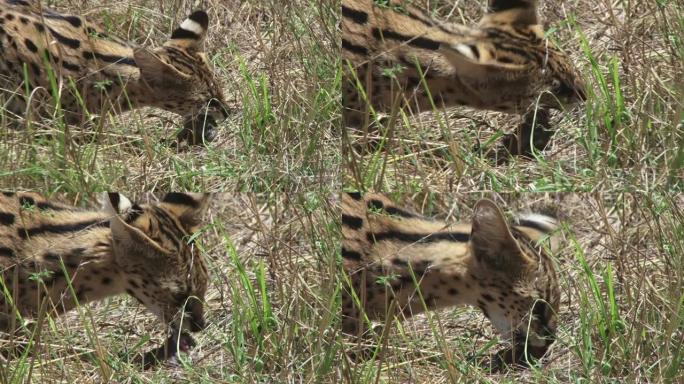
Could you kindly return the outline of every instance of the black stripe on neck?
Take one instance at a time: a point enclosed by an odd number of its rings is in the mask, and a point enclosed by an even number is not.
[[[397,231],[384,231],[386,232],[368,233],[367,236],[368,241],[372,242],[376,242],[388,240],[398,241],[410,243],[428,243],[444,241],[457,242],[468,242],[470,239],[470,234],[462,232],[447,232],[425,233],[408,233]]]
[[[96,60],[94,59],[100,60],[104,62],[115,64],[127,65],[137,67],[136,61],[132,58],[113,55],[104,54],[96,52],[84,51],[82,55],[85,59],[92,60]]]
[[[368,14],[362,11],[352,9],[342,5],[342,16],[349,19],[358,24],[366,24],[368,20]]]
[[[420,37],[404,35],[394,31],[390,30],[381,30],[377,28],[373,28],[372,33],[374,37],[379,40],[388,39],[396,40],[407,43],[408,45],[423,49],[435,51],[439,49],[441,44],[439,41],[432,40],[424,37]]]
[[[41,226],[30,228],[18,228],[17,233],[20,238],[25,239],[44,234],[63,234],[80,231],[92,227],[109,227],[109,221],[100,219],[95,220],[90,220],[81,222],[65,224],[46,224]]]
[[[51,35],[56,38],[59,42],[73,49],[78,49],[80,46],[80,41],[76,39],[69,38],[59,33],[52,28],[47,27],[49,30]]]

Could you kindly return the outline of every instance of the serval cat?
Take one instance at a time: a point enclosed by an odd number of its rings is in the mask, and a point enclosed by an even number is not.
[[[478,24],[473,26],[442,23],[404,1],[392,0],[381,6],[374,0],[342,0],[342,50],[345,63],[345,78],[343,82],[343,119],[346,126],[355,128],[366,127],[381,114],[393,114],[402,109],[411,109],[414,113],[458,105],[517,114],[527,114],[518,137],[509,137],[506,145],[512,153],[527,155],[532,151],[529,145],[532,135],[536,149],[543,149],[550,138],[550,131],[533,130],[532,120],[536,120],[538,126],[548,125],[548,109],[572,105],[586,99],[585,85],[569,58],[546,38],[537,17],[537,0],[489,0],[487,11]]]
[[[51,118],[61,111],[67,123],[78,125],[90,120],[91,114],[118,113],[145,106],[157,107],[184,116],[184,128],[178,135],[179,140],[187,140],[192,144],[213,140],[216,135],[215,125],[228,116],[221,87],[214,75],[203,48],[209,22],[208,14],[203,11],[192,12],[171,35],[170,39],[160,47],[153,49],[142,47],[109,34],[100,26],[80,16],[63,14],[42,6],[39,2],[20,0],[0,0],[0,85],[5,98],[6,109],[18,119],[26,117],[34,110],[38,116]]]
[[[473,208],[472,222],[451,224],[426,218],[397,205],[385,195],[351,193],[342,195],[342,253],[343,265],[350,282],[342,297],[342,327],[344,333],[357,336],[367,335],[365,319],[382,320],[391,317],[407,318],[424,311],[460,305],[470,305],[479,308],[505,339],[512,341],[512,348],[502,350],[496,357],[496,364],[525,364],[529,358],[541,358],[554,341],[560,294],[556,270],[543,242],[549,238],[554,248],[559,244],[553,234],[557,227],[557,220],[543,215],[533,214],[522,217],[512,224],[508,223],[498,206],[490,200],[482,199]]]
[[[157,316],[170,331],[168,345],[155,353],[176,354],[176,345],[185,351],[195,344],[188,332],[200,331],[206,327],[203,302],[208,283],[208,273],[202,256],[194,245],[194,235],[202,224],[202,217],[208,203],[208,195],[200,194],[168,193],[160,201],[147,204],[135,204],[119,193],[107,193],[104,209],[99,211],[85,210],[49,200],[35,193],[17,193],[5,192],[0,195],[0,325],[0,331],[12,333],[22,327],[23,319],[35,318],[43,309],[49,314],[58,315],[86,303],[125,293],[131,296]]]

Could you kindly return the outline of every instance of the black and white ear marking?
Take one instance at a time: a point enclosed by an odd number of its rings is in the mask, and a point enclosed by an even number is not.
[[[119,216],[126,222],[130,223],[136,219],[142,212],[142,208],[138,205],[130,201],[127,197],[120,193],[116,192],[108,192],[106,198],[105,207],[107,211],[114,215]]]
[[[528,65],[523,64],[519,64],[498,60],[494,53],[495,49],[491,44],[484,42],[463,42],[452,44],[448,44],[444,43],[440,44],[439,51],[458,73],[460,77],[467,79],[476,79],[478,82],[481,77],[486,77],[492,80],[500,79],[506,81],[512,81],[528,74]]]
[[[107,207],[114,213],[119,214],[124,213],[131,209],[133,205],[129,199],[121,193],[115,192],[107,192]]]
[[[114,249],[119,249],[117,257],[129,257],[132,255],[140,256],[150,255],[169,254],[169,252],[146,234],[147,226],[145,220],[137,220],[145,217],[143,209],[140,205],[134,203],[121,193],[113,192],[108,192],[104,198],[105,211],[112,216],[109,219],[109,226],[111,230],[113,240],[116,245]]]
[[[547,215],[536,213],[525,213],[516,217],[516,224],[520,226],[532,228],[541,232],[548,234],[558,229],[559,225],[558,219]]]
[[[489,0],[486,14],[482,21],[492,20],[496,20],[510,24],[519,24],[530,25],[537,24],[538,20],[536,12],[537,6],[537,0]]]
[[[480,55],[478,48],[476,46],[468,44],[455,44],[450,47],[465,56],[471,60],[475,61],[479,61]]]
[[[488,12],[493,13],[505,11],[513,9],[526,9],[535,7],[535,0],[489,0],[488,5]]]
[[[178,205],[184,206],[196,209],[200,207],[204,198],[205,198],[205,194],[188,193],[170,192],[165,195],[162,199],[162,202]]]
[[[199,48],[199,45],[205,38],[209,23],[209,19],[206,12],[199,10],[189,15],[172,34],[171,41],[184,40],[183,44],[192,47]]]

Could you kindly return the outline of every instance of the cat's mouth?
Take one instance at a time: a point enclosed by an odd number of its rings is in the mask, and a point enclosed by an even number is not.
[[[177,134],[177,142],[187,141],[188,145],[200,145],[205,143],[209,143],[215,140],[217,136],[217,128],[216,130],[217,123],[215,118],[210,115],[198,115],[200,116],[191,117],[186,119],[183,124],[183,129]]]
[[[196,342],[189,332],[183,331],[182,332],[174,331],[173,330],[163,345],[141,355],[138,358],[144,369],[148,369],[165,362],[177,363],[177,358],[178,352],[182,352],[186,353],[196,346]]]

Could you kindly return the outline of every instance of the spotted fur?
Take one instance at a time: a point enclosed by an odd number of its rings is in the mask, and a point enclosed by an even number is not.
[[[490,200],[481,200],[474,206],[472,222],[451,224],[426,218],[397,205],[385,196],[377,194],[344,194],[342,198],[342,259],[352,288],[344,291],[342,300],[344,333],[363,336],[365,324],[363,314],[371,320],[382,320],[395,314],[387,312],[395,301],[398,317],[408,317],[429,310],[459,305],[471,305],[479,308],[503,336],[513,342],[513,348],[504,350],[500,356],[505,364],[527,362],[523,351],[527,350],[530,357],[541,358],[555,339],[556,318],[560,297],[558,281],[554,265],[541,241],[552,235],[557,226],[556,220],[542,215],[528,216],[514,224],[507,223],[500,209]]]
[[[43,117],[60,116],[55,106],[55,85],[61,111],[69,124],[81,124],[89,120],[92,114],[117,113],[145,106],[158,107],[183,116],[185,129],[178,137],[194,143],[213,139],[216,135],[214,125],[227,117],[224,99],[220,85],[216,80],[202,47],[207,33],[209,18],[204,11],[195,11],[173,32],[169,40],[160,47],[153,49],[142,47],[108,34],[102,27],[80,16],[63,14],[42,6],[39,2],[20,0],[0,0],[0,84],[8,110],[21,119],[33,113]]]
[[[470,26],[442,23],[404,1],[392,0],[385,6],[379,6],[372,0],[342,0],[342,53],[347,62],[343,86],[344,122],[349,127],[364,127],[374,120],[374,113],[388,114],[399,108],[409,108],[416,112],[433,110],[434,106],[445,107],[459,105],[518,114],[528,113],[538,100],[542,109],[572,105],[585,99],[585,86],[580,76],[567,56],[546,39],[538,20],[536,0],[490,0],[487,12],[477,25]]]
[[[36,317],[43,304],[48,313],[59,314],[86,303],[125,293],[133,297],[157,316],[175,334],[202,330],[205,326],[203,303],[208,281],[208,274],[202,256],[193,244],[193,236],[201,225],[201,217],[207,206],[208,196],[196,194],[170,193],[157,202],[146,204],[133,203],[120,193],[108,193],[103,211],[84,210],[49,200],[35,193],[2,193],[0,197],[0,317],[0,331],[11,331],[17,328],[18,315],[24,318]]]

